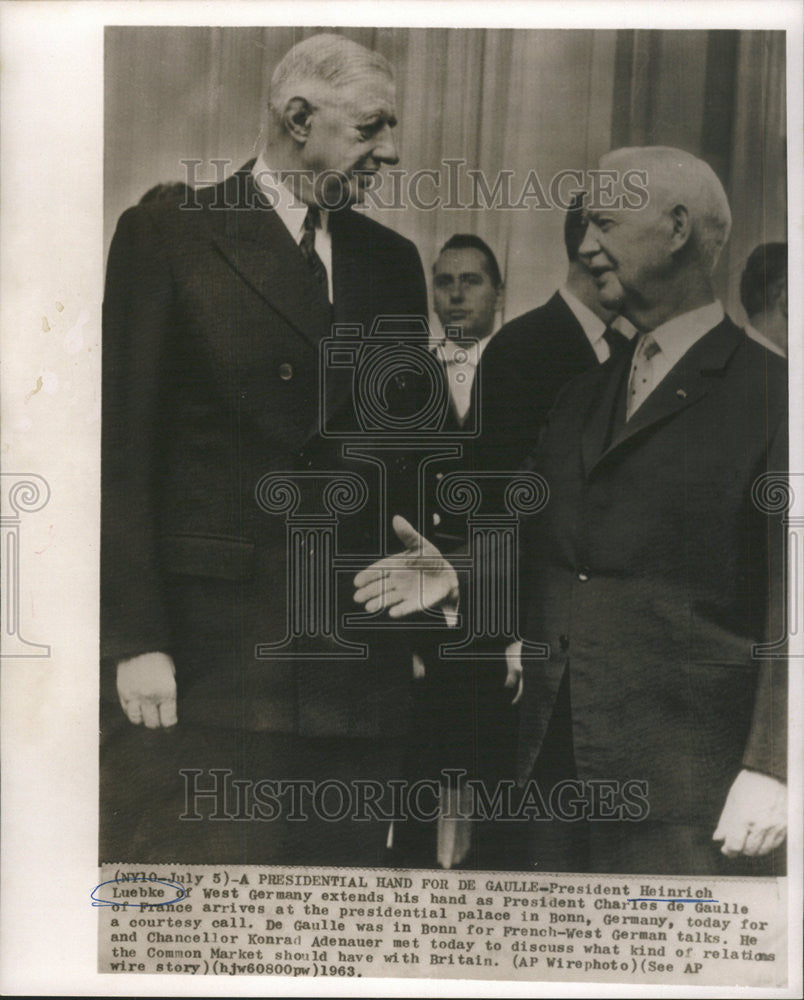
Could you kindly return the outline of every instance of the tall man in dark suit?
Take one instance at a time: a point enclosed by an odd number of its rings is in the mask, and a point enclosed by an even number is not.
[[[284,518],[271,513],[299,488],[294,514],[340,518],[338,545],[359,554],[383,550],[377,529],[384,517],[372,499],[360,508],[361,479],[370,499],[382,493],[375,466],[344,457],[340,441],[322,434],[322,422],[348,432],[361,426],[351,370],[319,372],[321,343],[336,323],[369,334],[378,316],[413,316],[421,332],[427,305],[423,268],[413,244],[350,208],[383,165],[397,162],[393,79],[386,59],[340,36],[319,34],[292,48],[272,75],[267,143],[256,161],[181,205],[165,200],[135,207],[122,215],[110,252],[104,310],[102,656],[130,725],[115,733],[107,718],[102,762],[102,857],[107,860],[203,862],[382,864],[387,824],[323,820],[338,812],[338,798],[292,801],[261,781],[385,780],[397,774],[405,731],[411,660],[374,642],[369,659],[345,655],[324,614],[299,626],[299,599],[287,587],[291,559],[322,601],[334,581],[317,579],[314,531],[290,554]],[[416,408],[412,385],[402,373],[385,396],[403,415]],[[264,476],[284,472],[296,485],[275,489]],[[325,489],[340,474],[347,490],[326,500]],[[389,471],[389,483],[414,478],[397,468]],[[307,822],[286,822],[290,811],[307,816]],[[361,351],[348,341],[358,365]]]
[[[787,378],[785,362],[736,328],[714,297],[711,275],[732,223],[721,182],[706,164],[682,150],[652,147],[615,151],[600,161],[606,171],[645,171],[648,199],[635,206],[623,190],[617,209],[592,206],[581,252],[595,275],[603,302],[622,299],[624,312],[641,332],[634,352],[577,378],[558,397],[531,465],[546,478],[551,494],[546,508],[525,526],[520,556],[523,635],[548,645],[548,659],[525,658],[520,734],[520,777],[533,783],[546,807],[532,822],[531,863],[542,870],[679,874],[780,874],[785,863],[777,851],[786,834],[786,664],[773,654],[784,631],[782,519],[763,510],[759,477],[787,469]],[[411,575],[385,564],[360,577],[365,591],[375,584],[367,579],[386,576],[382,599],[397,616],[411,604]],[[432,552],[421,546],[431,561],[423,575],[428,606],[457,596],[457,577],[445,566],[435,570]],[[407,568],[416,564],[411,550],[404,558]]]
[[[483,355],[479,382],[480,396],[481,433],[475,449],[475,464],[477,468],[515,470],[536,445],[540,428],[558,392],[567,381],[607,360],[612,352],[623,348],[628,343],[624,334],[610,325],[617,317],[618,305],[608,308],[600,302],[595,281],[578,252],[585,230],[582,195],[576,195],[565,217],[564,240],[568,263],[565,283],[546,303],[506,323],[498,332]]]

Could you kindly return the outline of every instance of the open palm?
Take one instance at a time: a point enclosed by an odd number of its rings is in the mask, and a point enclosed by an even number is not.
[[[437,608],[446,603],[458,604],[458,579],[454,569],[437,548],[420,534],[402,516],[395,516],[392,523],[393,530],[404,546],[402,552],[378,561],[356,575],[354,581],[356,602],[364,605],[367,612],[374,613],[385,608],[391,618],[401,618],[428,609]]]

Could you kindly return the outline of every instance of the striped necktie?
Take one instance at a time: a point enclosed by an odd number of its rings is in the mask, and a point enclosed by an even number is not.
[[[321,285],[328,297],[328,279],[326,269],[315,249],[315,239],[316,229],[321,228],[321,219],[319,209],[311,204],[308,208],[303,225],[303,231],[299,246],[305,258],[313,276],[317,283]]]
[[[630,419],[650,394],[654,387],[655,375],[652,358],[662,350],[650,332],[641,335],[635,352],[629,379],[626,420]]]

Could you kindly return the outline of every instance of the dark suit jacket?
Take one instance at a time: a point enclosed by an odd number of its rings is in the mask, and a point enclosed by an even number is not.
[[[287,619],[285,518],[265,513],[255,500],[255,487],[266,472],[352,469],[367,477],[371,498],[380,494],[369,464],[344,461],[340,446],[319,435],[319,374],[326,389],[326,410],[348,428],[355,424],[351,372],[319,372],[319,341],[330,332],[330,321],[363,326],[367,334],[378,315],[427,316],[426,290],[420,259],[412,243],[357,212],[332,213],[334,314],[282,221],[258,196],[247,166],[221,185],[197,192],[197,211],[159,202],[138,206],[122,215],[110,251],[104,309],[102,560],[102,656],[111,662],[149,651],[169,652],[177,664],[180,719],[276,732],[354,736],[393,732],[401,725],[410,672],[409,659],[333,662],[256,659],[255,645],[283,640]],[[382,519],[375,502],[344,523],[338,544],[369,556],[378,551]]]
[[[474,467],[515,471],[536,445],[540,429],[558,392],[568,380],[598,364],[597,358],[582,327],[560,294],[556,292],[546,303],[505,324],[497,333],[482,355],[479,371],[480,423],[481,435],[475,448]]]
[[[783,635],[783,532],[780,515],[766,516],[752,503],[751,486],[762,473],[787,471],[787,371],[785,362],[751,340],[727,318],[691,348],[626,425],[623,420],[628,354],[573,381],[558,398],[532,464],[547,480],[551,495],[545,511],[526,522],[523,540],[522,612],[526,637],[550,644],[550,660],[526,663],[520,734],[520,776],[526,779],[539,753],[562,676],[569,669],[574,750],[579,779],[647,780],[651,819],[710,825],[716,821],[732,780],[743,766],[785,778],[786,672],[784,661],[752,657],[753,644]]]

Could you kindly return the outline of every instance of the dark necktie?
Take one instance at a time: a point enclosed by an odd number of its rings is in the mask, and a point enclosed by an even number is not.
[[[310,205],[303,223],[303,233],[299,245],[314,278],[321,286],[328,298],[328,281],[326,269],[315,249],[315,237],[316,229],[321,227],[320,213],[318,207]]]
[[[611,357],[616,356],[629,345],[629,340],[619,331],[609,326],[606,326],[603,337],[609,347]]]

